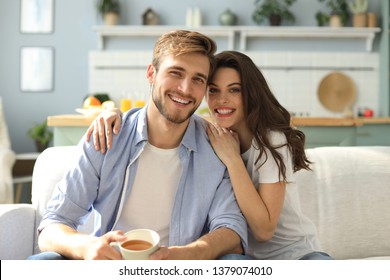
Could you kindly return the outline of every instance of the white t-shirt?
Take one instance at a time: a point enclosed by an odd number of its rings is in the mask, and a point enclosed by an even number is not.
[[[139,158],[137,172],[128,200],[125,204],[120,216],[116,229],[120,229],[125,232],[137,228],[145,228],[152,229],[159,233],[162,245],[168,245],[169,235],[169,227],[172,209],[181,172],[181,166],[179,156],[179,148],[171,149],[162,149],[152,146],[148,142]]]
[[[287,184],[284,204],[275,233],[271,240],[264,242],[257,242],[249,228],[248,235],[248,247],[247,254],[252,257],[258,259],[282,259],[286,260],[297,259],[308,253],[315,251],[320,251],[320,247],[315,226],[301,211],[293,170],[291,154],[287,146],[278,149],[286,166],[286,174]],[[254,141],[253,142],[251,148],[242,155],[248,171],[256,188],[258,188],[259,183],[274,183],[280,181],[278,167],[273,157],[268,149],[265,150],[268,156],[266,163],[262,166],[258,168],[265,159],[264,153],[259,161],[255,166],[259,152]],[[287,142],[284,134],[280,132],[271,131],[268,135],[271,145],[277,146]]]

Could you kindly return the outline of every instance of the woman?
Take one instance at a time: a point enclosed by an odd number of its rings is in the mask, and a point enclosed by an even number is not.
[[[286,260],[297,259],[332,259],[329,255],[321,251],[315,227],[311,221],[301,212],[298,194],[294,180],[294,172],[303,169],[309,170],[310,163],[305,154],[304,145],[305,137],[302,132],[292,127],[290,123],[290,114],[276,99],[269,88],[263,75],[250,58],[244,54],[234,51],[226,51],[216,55],[216,69],[210,77],[207,101],[214,123],[208,126],[207,131],[212,145],[217,155],[227,167],[230,176],[237,201],[247,221],[249,229],[248,251],[246,253],[248,259],[282,259]],[[112,114],[96,124],[94,131],[95,135],[100,131],[104,131],[104,125],[109,132],[114,121],[115,126],[114,133],[118,132],[118,115]],[[104,133],[100,133],[100,142],[104,146],[105,140]],[[87,133],[89,138],[93,128],[92,124]],[[108,148],[111,144],[110,133],[108,137]],[[100,145],[95,140],[95,145]]]

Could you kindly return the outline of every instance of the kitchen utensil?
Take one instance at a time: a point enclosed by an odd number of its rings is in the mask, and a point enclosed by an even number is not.
[[[344,112],[347,108],[352,106],[356,99],[356,87],[352,79],[347,75],[340,72],[332,72],[324,77],[321,81],[318,88],[318,95],[320,102],[324,107],[333,112]]]

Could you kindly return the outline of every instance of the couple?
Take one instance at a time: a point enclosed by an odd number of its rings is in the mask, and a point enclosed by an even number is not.
[[[123,240],[123,231],[146,226],[159,232],[163,246],[149,257],[153,259],[331,259],[328,255],[320,251],[314,227],[308,219],[301,214],[294,188],[293,172],[302,168],[309,169],[309,163],[304,152],[304,134],[290,127],[290,115],[277,101],[269,89],[263,76],[249,58],[237,52],[223,52],[214,57],[215,43],[208,37],[196,32],[179,30],[167,33],[159,38],[154,48],[153,59],[146,72],[151,91],[149,104],[145,108],[128,111],[121,119],[115,112],[94,121],[95,148],[91,141],[79,144],[80,153],[76,163],[58,184],[39,227],[39,246],[44,253],[30,257],[35,259],[121,259],[120,254],[110,246],[110,242]],[[94,235],[85,235],[77,232],[77,227],[93,209],[97,212]],[[207,91],[208,104],[216,125],[210,124],[194,114]],[[96,149],[104,149],[106,134],[109,150],[100,154]],[[112,136],[112,122],[117,136]],[[100,133],[100,142],[96,137]]]

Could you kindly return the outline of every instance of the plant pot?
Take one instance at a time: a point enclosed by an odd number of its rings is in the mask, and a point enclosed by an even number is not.
[[[105,14],[104,13],[104,18],[103,18],[105,26],[106,25],[114,25],[118,24],[119,20],[119,15],[117,13],[109,12]]]
[[[269,22],[271,26],[280,26],[281,24],[281,22],[282,20],[280,15],[275,15],[277,14],[269,16]]]
[[[47,148],[48,148],[48,144],[43,144],[40,142],[36,140],[35,143],[37,152],[41,153],[42,152]]]
[[[332,27],[341,27],[342,25],[342,21],[340,16],[336,14],[335,15],[331,15],[329,21],[329,25]]]
[[[377,27],[377,18],[375,13],[370,12],[370,13],[367,14],[367,26],[371,28]]]
[[[353,27],[366,27],[367,25],[367,15],[364,13],[358,13],[353,15],[352,23]]]

